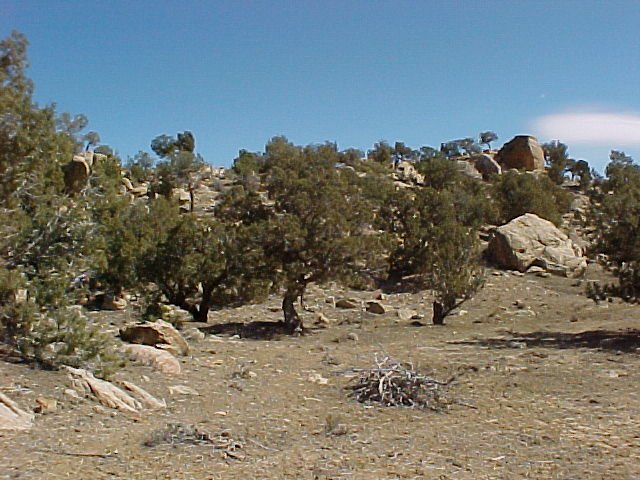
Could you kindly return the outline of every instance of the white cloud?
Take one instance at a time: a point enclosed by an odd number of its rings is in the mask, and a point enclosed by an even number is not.
[[[534,120],[533,129],[540,138],[557,139],[568,144],[578,144],[594,146],[605,146],[613,148],[631,146],[640,146],[640,114],[631,112],[609,111],[573,111],[542,116]]]

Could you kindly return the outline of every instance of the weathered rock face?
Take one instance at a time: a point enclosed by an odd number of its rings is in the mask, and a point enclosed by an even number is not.
[[[471,157],[471,161],[475,166],[476,170],[481,174],[483,179],[488,180],[491,176],[498,175],[502,174],[502,169],[500,165],[496,162],[492,156],[488,154],[479,154]]]
[[[581,275],[586,268],[586,259],[581,248],[577,246],[562,232],[552,223],[533,214],[527,213],[496,229],[488,245],[488,256],[499,266],[524,272],[533,265],[544,268],[547,272],[568,277]]]
[[[530,171],[535,171],[537,170],[544,171],[545,166],[544,155],[542,148],[535,137],[525,135],[521,135],[515,137],[510,141],[504,145],[496,155],[495,160],[499,163],[503,170],[512,169],[516,169]]]
[[[120,330],[120,336],[124,341],[132,343],[162,347],[166,345],[173,347],[181,355],[189,355],[189,345],[178,331],[170,324],[160,319],[155,322],[146,322],[142,324],[129,325]]]

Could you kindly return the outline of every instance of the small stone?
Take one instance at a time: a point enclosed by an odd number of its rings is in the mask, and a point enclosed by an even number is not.
[[[77,391],[73,389],[66,389],[63,391],[63,395],[67,396],[73,399],[80,399],[80,397]]]
[[[35,399],[37,404],[34,410],[35,413],[46,414],[55,413],[57,410],[57,400],[50,398],[43,397],[39,397]]]
[[[543,278],[547,278],[551,276],[551,274],[547,272],[543,271],[536,274],[536,276]]]
[[[546,271],[541,267],[537,266],[533,265],[535,266],[532,266],[527,269],[527,273],[532,274],[540,273]]]
[[[120,297],[116,297],[108,294],[104,296],[102,304],[102,309],[112,311],[118,311],[125,310],[127,306],[127,302],[124,298]]]
[[[359,307],[359,303],[354,299],[350,299],[344,298],[337,301],[336,301],[335,305],[337,308],[348,309],[354,309]]]
[[[327,385],[329,382],[327,378],[323,377],[319,374],[315,373],[310,375],[307,379],[309,382],[314,383],[320,385]]]
[[[349,340],[356,342],[358,342],[359,339],[357,334],[355,332],[351,332],[349,333],[348,333],[346,338]]]
[[[388,308],[378,301],[369,301],[368,303],[367,301],[367,306],[366,311],[373,314],[381,315],[386,313]]]
[[[200,396],[199,392],[192,388],[188,386],[184,385],[173,385],[175,386],[170,386],[169,389],[170,394],[174,395],[175,394],[183,395]]]
[[[331,324],[332,323],[324,314],[320,313],[319,313],[316,318],[315,323],[316,325],[323,326],[327,326]]]
[[[524,277],[525,275],[525,273],[517,271],[513,271],[512,270],[511,275],[518,277]]]
[[[195,327],[193,327],[181,331],[182,334],[185,339],[191,341],[199,341],[205,339],[206,335],[199,329]]]
[[[408,321],[412,319],[416,314],[417,316],[417,312],[413,310],[404,308],[400,308],[402,309],[397,310],[397,316],[403,321]]]

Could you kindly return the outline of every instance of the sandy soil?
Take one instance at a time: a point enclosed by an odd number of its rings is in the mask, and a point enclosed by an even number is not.
[[[212,335],[192,343],[192,356],[181,358],[183,373],[174,378],[133,363],[117,374],[167,401],[166,410],[133,414],[102,408],[90,399],[71,399],[62,392],[71,385],[65,373],[39,371],[22,364],[0,362],[0,389],[24,408],[32,409],[39,395],[59,400],[55,413],[36,416],[35,427],[27,433],[0,433],[0,478],[5,479],[414,479],[588,479],[640,479],[640,348],[640,307],[616,302],[598,305],[586,298],[576,280],[489,273],[486,287],[441,327],[430,326],[431,300],[427,292],[390,294],[382,301],[392,308],[383,315],[337,309],[324,301],[330,296],[371,300],[374,293],[313,288],[306,299],[315,312],[303,313],[309,327],[321,311],[332,323],[300,338],[250,339]],[[351,369],[373,367],[376,354],[387,354],[441,380],[461,371],[448,394],[455,401],[446,412],[364,405],[347,396]],[[211,323],[279,320],[279,299],[273,297],[268,303],[212,313]],[[171,423],[206,433],[212,442],[148,445]],[[398,308],[411,308],[426,316],[421,322],[399,320]],[[129,314],[100,312],[102,322],[120,325]],[[192,387],[199,395],[184,395],[169,389],[177,384]]]

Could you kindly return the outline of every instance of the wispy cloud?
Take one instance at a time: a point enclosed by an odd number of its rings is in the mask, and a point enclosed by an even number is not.
[[[533,129],[540,138],[556,139],[569,144],[579,144],[583,145],[615,147],[640,146],[640,113],[606,110],[575,110],[543,116],[535,119],[532,125]]]

